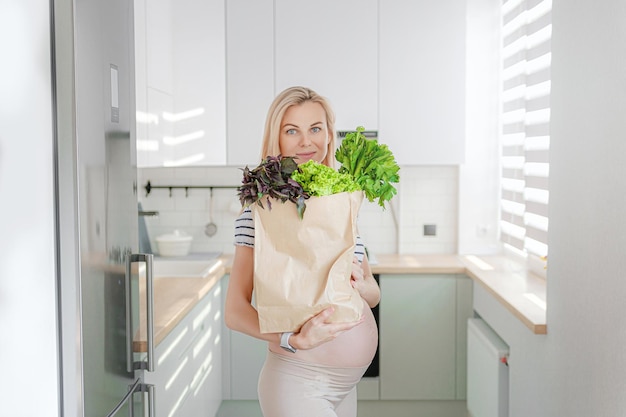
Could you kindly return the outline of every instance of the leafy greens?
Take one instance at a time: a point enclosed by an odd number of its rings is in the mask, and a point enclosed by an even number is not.
[[[364,192],[367,199],[371,202],[377,199],[380,206],[385,207],[385,202],[390,200],[398,192],[392,183],[399,183],[399,167],[392,153],[386,144],[379,144],[375,139],[367,139],[363,134],[364,128],[360,125],[355,132],[348,133],[335,153],[336,160],[340,163],[339,173],[344,173],[351,176]]]
[[[324,196],[344,192],[352,192],[362,190],[350,175],[340,173],[330,167],[310,159],[307,163],[300,164],[297,170],[293,172],[291,178],[299,183],[307,194],[311,196]]]
[[[306,207],[304,201],[310,197],[303,189],[299,183],[291,178],[292,173],[299,168],[293,157],[284,157],[280,155],[278,156],[269,156],[264,159],[259,166],[251,170],[246,166],[243,170],[243,177],[242,184],[238,189],[238,195],[241,203],[244,208],[256,203],[263,208],[262,200],[265,196],[274,198],[283,202],[290,201],[296,204],[299,217],[302,218]],[[271,209],[271,199],[267,199],[268,208]]]
[[[367,199],[372,202],[378,199],[378,204],[384,208],[386,203],[398,192],[392,183],[399,183],[399,168],[392,153],[387,146],[372,139],[368,139],[363,135],[364,127],[358,126],[355,132],[348,133],[335,153],[336,160],[342,165],[338,171],[323,164],[311,160],[299,165],[295,161],[295,157],[278,155],[266,157],[259,166],[251,170],[246,166],[243,170],[242,184],[238,189],[238,196],[244,208],[256,203],[263,208],[263,197],[275,198],[282,202],[291,201],[296,205],[298,216],[302,219],[306,208],[305,200],[313,196],[324,196],[344,192],[363,191]],[[267,198],[267,205],[271,210],[271,199]]]

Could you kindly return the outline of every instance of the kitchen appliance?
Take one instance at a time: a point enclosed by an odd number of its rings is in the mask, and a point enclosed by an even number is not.
[[[379,349],[378,345],[374,357],[371,363],[362,377],[369,378],[374,378],[379,377],[380,373],[380,366]],[[380,340],[380,334],[379,311],[379,305],[372,308],[372,312],[377,325],[379,337]],[[380,286],[380,274],[373,274],[375,280]]]
[[[62,307],[60,324],[63,365],[62,389],[64,415],[81,416],[154,416],[153,387],[144,383],[142,375],[154,370],[152,255],[138,253],[138,214],[135,133],[133,0],[62,0],[54,2],[55,45],[56,113],[58,144],[59,229],[61,233],[59,256],[62,283],[75,279],[75,284],[62,287],[60,297]],[[148,340],[147,354],[133,353],[132,342],[141,317],[145,317]],[[139,289],[146,296],[145,311],[140,311]],[[140,281],[139,269],[147,271]]]

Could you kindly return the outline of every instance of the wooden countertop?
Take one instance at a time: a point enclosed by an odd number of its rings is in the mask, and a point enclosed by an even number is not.
[[[466,265],[466,274],[476,282],[480,284],[515,316],[519,319],[535,334],[547,334],[546,306],[546,280],[528,271],[522,264],[504,256],[462,256],[461,260]]]
[[[185,316],[225,275],[226,271],[224,259],[220,258],[213,271],[205,278],[182,278],[178,277],[172,278],[158,278],[154,280],[154,342],[156,347]],[[135,352],[147,352],[146,318],[145,314],[146,308],[145,283],[140,283],[140,325],[133,342],[133,348]]]
[[[380,254],[376,258],[376,263],[372,265],[372,272],[376,274],[464,274],[468,276],[475,282],[481,285],[527,327],[535,334],[547,334],[546,311],[546,285],[545,280],[527,271],[524,266],[504,256],[443,255]],[[230,269],[232,260],[230,256],[224,256],[226,273],[230,273]]]
[[[407,254],[403,255],[397,254],[382,254],[376,256],[376,262],[371,265],[373,274],[461,274],[465,273],[465,267],[457,255],[413,255]]]
[[[371,266],[374,273],[387,274],[464,274],[470,277],[476,283],[480,284],[527,327],[535,334],[547,334],[546,311],[546,285],[545,280],[527,271],[523,265],[509,258],[502,256],[416,255],[376,255],[378,263]]]
[[[403,254],[381,254],[376,256],[376,263],[371,266],[374,274],[464,274],[483,287],[529,328],[535,334],[547,334],[546,313],[546,289],[545,280],[526,271],[522,265],[502,256],[417,255]],[[204,296],[216,285],[223,276],[231,271],[232,255],[223,255],[213,273],[206,278],[159,278],[155,280],[155,307],[154,315],[155,345],[161,342],[165,337],[196,304]],[[147,349],[145,326],[145,316],[141,316],[140,331],[137,332],[133,346],[135,351],[144,353]],[[145,289],[140,288],[140,311],[145,312]]]

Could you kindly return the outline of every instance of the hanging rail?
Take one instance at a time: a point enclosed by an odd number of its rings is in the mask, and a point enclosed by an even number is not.
[[[144,188],[146,191],[146,196],[148,196],[153,189],[169,189],[169,195],[171,198],[173,189],[185,189],[185,194],[187,198],[189,189],[209,189],[212,193],[213,189],[238,189],[238,186],[228,186],[206,185],[152,185],[150,181],[148,181]]]

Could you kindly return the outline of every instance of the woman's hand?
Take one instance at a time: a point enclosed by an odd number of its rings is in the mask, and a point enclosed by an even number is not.
[[[363,293],[365,284],[365,280],[364,271],[356,256],[353,259],[352,267],[351,282],[352,287],[355,288],[363,297]]]
[[[380,290],[378,284],[373,276],[366,256],[364,256],[363,261],[360,263],[356,257],[353,258],[351,280],[352,287],[356,289],[364,300],[366,301],[371,308],[375,307],[380,300]]]
[[[334,311],[334,307],[328,307],[304,323],[299,332],[293,335],[290,340],[290,344],[297,349],[311,349],[334,339],[342,333],[362,323],[363,319],[354,322],[344,323],[331,323],[329,320]]]

